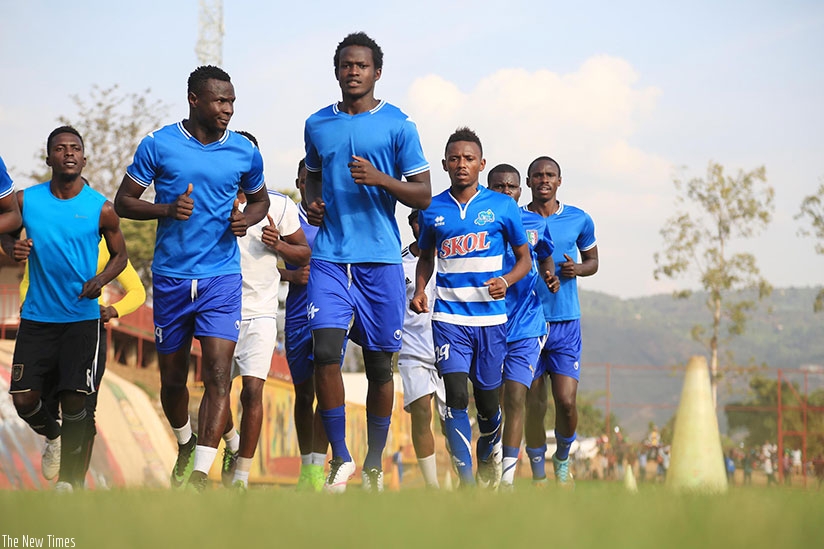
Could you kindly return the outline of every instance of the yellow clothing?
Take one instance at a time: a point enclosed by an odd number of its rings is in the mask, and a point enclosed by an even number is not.
[[[136,311],[146,300],[145,289],[136,271],[129,260],[126,266],[116,279],[124,289],[125,294],[118,302],[111,304],[104,303],[103,294],[99,300],[100,304],[106,306],[110,305],[118,312],[118,318]],[[109,260],[110,256],[105,240],[101,239],[99,246],[99,253],[96,273],[100,273],[105,267]],[[19,287],[21,305],[24,301],[29,285],[28,262],[24,270],[24,274]]]

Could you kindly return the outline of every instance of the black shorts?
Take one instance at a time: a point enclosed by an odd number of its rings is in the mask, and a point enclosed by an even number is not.
[[[97,374],[99,327],[99,319],[67,323],[47,323],[21,319],[14,350],[10,390],[11,394],[33,391],[41,392],[56,387],[58,391],[75,391],[89,394],[95,391],[95,381]]]

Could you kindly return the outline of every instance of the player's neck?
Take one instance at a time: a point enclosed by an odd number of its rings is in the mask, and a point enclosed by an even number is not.
[[[527,209],[544,217],[548,217],[556,213],[560,206],[558,200],[554,198],[547,201],[538,201],[534,200],[527,205]]]
[[[56,198],[64,200],[72,198],[79,194],[85,184],[81,176],[53,176],[50,186],[50,191]]]
[[[352,115],[360,114],[373,109],[381,102],[375,98],[373,94],[368,94],[357,97],[349,95],[344,95],[341,102],[338,103],[338,108],[341,112]]]
[[[478,183],[477,180],[474,184],[466,186],[457,187],[454,185],[450,187],[450,193],[460,204],[466,204],[471,198],[477,194],[478,190]]]
[[[188,132],[199,142],[203,145],[207,145],[218,141],[225,133],[223,130],[209,129],[199,124],[191,117],[183,121],[183,125]]]

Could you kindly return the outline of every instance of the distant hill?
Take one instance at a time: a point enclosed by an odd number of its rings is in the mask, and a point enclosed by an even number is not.
[[[687,299],[675,299],[669,294],[630,299],[623,299],[598,292],[581,291],[584,368],[579,393],[603,409],[605,405],[606,370],[594,365],[603,363],[628,367],[612,369],[609,383],[611,410],[619,419],[622,428],[636,441],[642,439],[650,420],[662,425],[675,414],[682,384],[682,370],[645,369],[644,366],[667,366],[682,365],[693,355],[702,354],[708,357],[708,350],[691,338],[692,326],[701,323],[709,329],[711,317],[705,303],[707,293],[696,293]],[[811,288],[777,289],[752,312],[744,334],[733,338],[721,348],[732,350],[735,364],[767,367],[764,375],[774,378],[774,369],[794,370],[803,365],[824,364],[824,313],[814,314],[811,307],[818,289]],[[719,405],[739,399],[747,389],[747,379],[732,379],[719,390]],[[721,431],[726,431],[726,418],[723,412],[718,415]]]

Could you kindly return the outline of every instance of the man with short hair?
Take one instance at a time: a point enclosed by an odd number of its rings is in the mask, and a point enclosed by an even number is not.
[[[99,328],[101,311],[97,300],[103,287],[123,270],[127,262],[126,246],[113,205],[102,195],[85,184],[81,174],[86,162],[82,137],[72,126],[60,126],[48,136],[46,164],[52,169],[52,180],[17,192],[16,197],[27,239],[14,241],[12,254],[16,261],[28,261],[30,284],[20,315],[21,319],[14,351],[10,391],[14,405],[20,417],[48,440],[44,460],[59,453],[59,477],[55,488],[59,491],[71,491],[84,486],[85,468],[92,448],[88,438],[94,436],[93,416],[86,411],[87,395],[96,392]],[[42,398],[56,384],[62,411],[62,426],[58,424]],[[104,268],[97,274],[98,251],[101,234],[110,256]]]
[[[543,217],[524,208],[519,209],[531,252],[532,266],[528,274],[509,288],[506,296],[507,318],[507,349],[503,370],[504,394],[504,415],[502,477],[493,479],[493,484],[501,483],[502,489],[511,490],[514,485],[514,477],[524,430],[524,413],[526,394],[535,379],[541,376],[539,358],[547,333],[547,327],[541,303],[536,292],[538,286],[544,284],[557,293],[559,282],[554,273],[552,257],[554,246],[546,221]],[[490,170],[487,180],[489,189],[510,196],[517,203],[521,196],[520,175],[516,168],[508,164],[501,164]],[[508,247],[504,262],[505,268],[511,268],[515,261],[512,251]]]
[[[264,219],[269,207],[261,154],[248,139],[227,129],[234,112],[235,92],[228,73],[215,66],[200,66],[189,75],[188,88],[189,118],[154,131],[141,141],[116,196],[114,205],[123,217],[141,220],[157,219],[157,237],[152,267],[155,335],[161,378],[161,404],[178,441],[178,457],[169,479],[173,488],[184,487],[189,481],[197,491],[203,489],[227,423],[232,361],[241,321],[241,267],[237,238],[246,235],[246,229]],[[189,417],[187,380],[192,337],[201,339],[204,392],[200,407],[197,435],[193,434]],[[141,199],[144,190],[154,183],[156,194],[154,203]],[[245,192],[248,202],[243,212],[239,211],[238,188]]]
[[[553,257],[561,287],[556,294],[550,295],[541,288],[545,317],[549,325],[549,333],[541,356],[542,368],[549,376],[556,410],[555,431],[557,449],[552,458],[556,481],[563,486],[572,486],[574,482],[569,469],[569,450],[575,440],[578,417],[576,402],[577,389],[580,376],[581,345],[580,312],[577,284],[577,277],[594,275],[598,269],[598,254],[594,224],[589,214],[577,207],[562,203],[557,198],[557,192],[562,182],[560,165],[547,155],[535,159],[528,167],[527,184],[532,192],[532,200],[526,208],[546,218],[555,246]],[[527,395],[526,441],[527,451],[533,470],[533,481],[545,482],[544,461],[546,450],[546,437],[543,423],[547,405],[545,378],[540,376]],[[575,262],[580,251],[581,263]]]
[[[365,489],[383,491],[382,455],[388,435],[394,396],[391,356],[400,349],[405,302],[400,237],[394,213],[397,200],[412,208],[427,208],[431,199],[429,165],[424,156],[416,127],[404,112],[374,95],[375,85],[382,73],[383,52],[376,42],[364,33],[352,33],[339,42],[334,57],[334,71],[343,99],[314,113],[306,120],[304,135],[307,173],[306,185],[309,221],[320,226],[314,245],[308,287],[308,314],[312,332],[316,388],[321,416],[333,453],[325,488],[332,493],[343,492],[356,467],[345,441],[345,398],[340,363],[346,336],[363,348],[364,364],[369,386],[367,397],[367,454],[363,463],[362,478]]]
[[[462,487],[474,486],[471,445],[472,431],[467,411],[469,398],[467,381],[472,380],[480,434],[476,447],[479,480],[486,486],[494,486],[494,478],[499,478],[502,458],[499,389],[502,378],[501,367],[506,351],[506,309],[505,296],[509,288],[530,271],[531,259],[527,240],[517,205],[511,198],[479,186],[479,174],[486,167],[480,138],[469,128],[459,128],[448,138],[442,163],[451,180],[451,187],[433,198],[430,207],[419,214],[420,234],[418,241],[420,252],[416,274],[416,291],[409,305],[416,313],[428,313],[431,306],[424,290],[434,270],[436,251],[438,258],[435,299],[432,305],[432,330],[438,370],[444,381],[446,397],[445,430]],[[511,246],[516,260],[510,271],[504,268],[504,257],[507,245]]]

